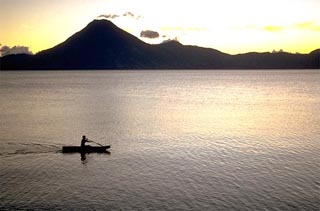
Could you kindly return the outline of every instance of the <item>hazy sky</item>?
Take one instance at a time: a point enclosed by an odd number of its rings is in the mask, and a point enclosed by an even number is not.
[[[262,52],[282,49],[289,52],[296,52],[307,53],[320,47],[320,0],[195,0],[183,1],[161,0],[37,0],[0,0],[0,44],[11,46],[17,45],[28,46],[34,52],[53,47],[84,27],[99,15],[103,15],[120,27],[138,37],[142,31],[148,31],[158,32],[159,37],[156,36],[152,39],[144,37],[143,40],[150,43],[159,43],[167,39],[177,39],[182,43],[188,45],[195,45],[214,48],[224,52],[233,54],[252,51]]]

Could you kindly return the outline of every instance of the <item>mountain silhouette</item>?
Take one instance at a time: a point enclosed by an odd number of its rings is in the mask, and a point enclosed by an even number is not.
[[[277,53],[252,53],[233,55],[223,53],[214,49],[183,45],[176,41],[171,41],[156,45],[151,45],[144,42],[132,35],[115,26],[112,22],[105,20],[95,20],[90,23],[82,30],[73,35],[64,42],[50,49],[45,50],[33,55],[20,54],[4,56],[0,61],[0,66],[2,70],[66,70],[125,69],[316,69],[320,68],[320,50],[316,50],[308,54],[291,54],[283,52]]]

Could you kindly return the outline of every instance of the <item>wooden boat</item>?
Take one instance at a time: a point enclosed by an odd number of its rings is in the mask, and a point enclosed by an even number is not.
[[[87,146],[83,147],[77,146],[63,146],[62,149],[62,153],[103,153],[107,152],[107,148],[108,149],[112,146],[108,145],[106,146]]]

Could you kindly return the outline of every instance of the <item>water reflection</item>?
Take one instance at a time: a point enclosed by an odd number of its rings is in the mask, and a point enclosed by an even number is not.
[[[146,209],[151,210],[206,210],[214,205],[216,210],[256,210],[258,206],[263,210],[318,210],[319,205],[320,121],[319,109],[320,101],[320,71],[250,71],[184,71],[150,72],[146,71],[62,72],[40,72],[0,73],[0,84],[0,144],[0,175],[1,197],[0,210],[32,210],[36,209],[59,210],[102,210],[107,207],[128,210]],[[111,158],[97,153],[65,156],[55,153],[34,154],[29,152],[47,151],[36,143],[49,143],[49,151],[57,146],[78,145],[78,136],[84,132],[95,140],[108,137],[104,142],[110,143],[116,149]]]
[[[83,164],[86,164],[87,162],[86,153],[80,153],[81,155],[81,160]]]
[[[82,152],[80,154],[80,159],[82,163],[83,164],[87,164],[89,159],[88,160],[87,155],[90,153],[86,153]],[[106,155],[111,155],[111,152],[107,151],[103,152],[95,153],[93,154]]]
[[[256,137],[260,139],[270,136],[278,138],[295,136],[299,132],[303,138],[316,131],[320,128],[311,122],[319,121],[314,112],[319,103],[319,86],[317,80],[320,74],[308,74],[304,72],[254,72],[246,71],[236,72],[210,72],[206,74],[194,72],[188,72],[184,74],[172,74],[162,75],[163,80],[145,80],[139,85],[135,84],[120,92],[126,104],[119,104],[117,108],[122,110],[119,116],[126,119],[120,125],[127,129],[122,133],[141,134],[151,137],[167,134],[171,137],[187,134],[192,134],[205,136],[250,137]],[[269,144],[279,144],[273,142]],[[144,81],[153,81],[149,83]]]

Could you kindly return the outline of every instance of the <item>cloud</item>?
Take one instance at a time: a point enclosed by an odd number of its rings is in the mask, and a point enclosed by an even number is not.
[[[98,18],[99,18],[114,19],[120,17],[119,15],[113,14],[102,14],[104,15],[99,15]]]
[[[163,40],[162,43],[174,42],[172,41],[176,42],[179,42],[179,38],[177,37],[173,37],[175,38]]]
[[[122,15],[124,17],[128,17],[138,20],[142,17],[140,15],[136,15],[131,12],[127,12]]]
[[[146,31],[141,31],[140,36],[140,37],[144,38],[148,38],[152,39],[159,38],[159,36],[160,36],[158,32],[149,30],[144,30]]]
[[[0,56],[4,56],[12,54],[33,54],[29,49],[29,47],[23,46],[15,46],[11,48],[9,46],[3,45],[5,46],[0,46]]]
[[[307,22],[302,22],[295,24],[295,26],[294,27],[299,30],[305,30],[320,31],[320,25],[316,25],[318,24],[311,21],[305,21]]]
[[[300,22],[289,25],[285,25],[281,26],[277,25],[266,25],[261,27],[253,26],[249,26],[246,28],[250,29],[254,29],[261,30],[269,32],[279,32],[287,30],[292,30],[307,31],[307,30],[316,32],[320,31],[320,25],[312,21],[307,21],[303,22]]]
[[[125,17],[130,17],[135,18],[135,15],[134,14],[130,12],[127,12],[122,15]]]
[[[115,19],[117,18],[124,17],[128,17],[130,18],[137,19],[137,20],[141,18],[141,16],[137,16],[131,12],[127,11],[129,12],[124,12],[126,13],[119,15],[121,14],[103,14],[98,16],[97,18]]]
[[[267,25],[269,26],[265,26],[262,28],[266,31],[271,32],[279,32],[283,30],[283,27],[281,26]]]
[[[304,29],[311,28],[313,26],[313,22],[312,21],[309,21],[305,22],[301,22],[296,24],[295,26],[300,29]]]

